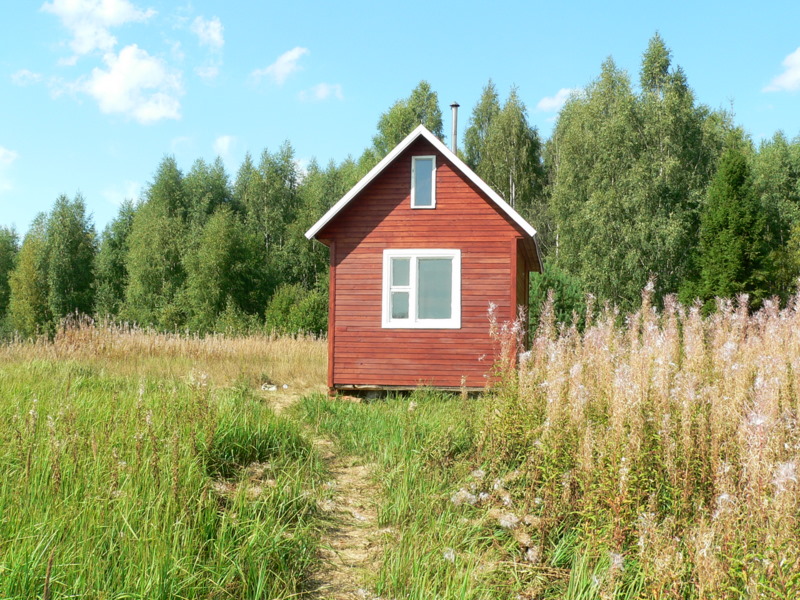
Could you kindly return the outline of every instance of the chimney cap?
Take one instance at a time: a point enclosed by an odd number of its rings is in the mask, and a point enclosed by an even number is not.
[[[458,108],[460,105],[456,102],[455,101],[449,106],[452,108]]]

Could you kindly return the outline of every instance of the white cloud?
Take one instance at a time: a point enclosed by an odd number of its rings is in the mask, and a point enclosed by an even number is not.
[[[12,82],[16,85],[21,86],[25,86],[35,84],[40,82],[43,80],[43,76],[39,73],[35,73],[27,69],[21,69],[11,75]]]
[[[766,92],[783,91],[794,91],[800,89],[800,46],[795,51],[787,56],[782,63],[785,68],[784,72],[774,78],[762,91]]]
[[[199,15],[194,20],[191,26],[191,31],[196,34],[201,45],[209,46],[213,49],[220,50],[224,45],[223,30],[223,26],[218,16],[208,20]]]
[[[185,58],[185,53],[184,53],[182,45],[180,41],[172,41],[168,42],[170,50],[170,54],[173,60],[178,63],[182,62]]]
[[[214,65],[208,65],[206,66],[195,67],[194,71],[200,78],[208,82],[214,80],[219,74],[219,67]]]
[[[42,5],[41,10],[58,16],[66,28],[71,32],[73,37],[69,45],[76,56],[61,60],[62,64],[74,64],[79,56],[91,53],[96,50],[107,52],[113,49],[117,41],[109,29],[131,22],[144,22],[157,13],[153,9],[141,10],[126,0],[53,0]]]
[[[570,97],[573,94],[579,92],[579,89],[573,88],[562,88],[553,97],[545,97],[540,100],[536,106],[536,110],[544,112],[555,112],[561,109]]]
[[[131,181],[125,181],[122,185],[109,187],[101,191],[101,194],[106,201],[116,206],[121,205],[123,201],[128,200],[136,201],[139,198],[142,187],[141,183]]]
[[[84,83],[80,80],[76,81],[67,81],[60,77],[49,77],[46,82],[51,98],[56,99],[64,95],[68,95],[75,96],[84,91],[83,87]]]
[[[0,193],[6,192],[12,189],[13,187],[11,182],[7,175],[7,173],[12,163],[16,161],[19,156],[17,152],[0,146]]]
[[[213,149],[216,154],[222,158],[225,159],[229,158],[232,147],[236,140],[235,136],[227,135],[221,135],[213,142]]]
[[[68,57],[63,57],[58,59],[57,64],[60,66],[76,66],[79,56],[77,55],[72,55]]]
[[[272,78],[277,85],[282,85],[289,76],[301,68],[298,63],[299,59],[310,52],[307,48],[300,47],[296,47],[281,55],[274,63],[262,69],[257,69],[252,72],[252,77],[257,81],[266,76]]]
[[[4,167],[12,164],[19,156],[17,152],[0,146],[0,166]]]
[[[340,100],[344,99],[342,87],[340,84],[319,83],[308,90],[301,91],[298,95],[301,100],[306,101],[312,100],[321,101],[333,98]]]
[[[162,60],[152,56],[134,43],[122,49],[119,54],[107,53],[103,59],[108,69],[94,68],[90,78],[83,85],[81,89],[96,99],[102,112],[107,114],[120,113],[132,117],[141,123],[147,124],[163,119],[180,119],[180,103],[178,97],[183,91],[180,74],[170,70]]]

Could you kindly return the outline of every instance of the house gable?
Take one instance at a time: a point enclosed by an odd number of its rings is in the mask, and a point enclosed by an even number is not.
[[[421,138],[425,140],[454,167],[454,171],[458,172],[478,190],[491,203],[524,233],[535,240],[536,230],[528,223],[489,186],[422,124],[415,129],[385,157],[343,197],[326,212],[304,235],[309,239],[314,238],[367,187],[413,144]]]
[[[435,247],[447,238],[491,241],[503,237],[515,237],[533,241],[527,230],[520,225],[478,185],[464,175],[458,167],[425,138],[418,138],[407,145],[399,155],[377,175],[359,189],[359,193],[338,209],[336,213],[314,236],[321,241],[334,240],[351,248],[361,243],[404,244],[413,242],[429,247]],[[436,156],[435,184],[437,201],[434,209],[414,208],[411,199],[412,160],[419,156]]]

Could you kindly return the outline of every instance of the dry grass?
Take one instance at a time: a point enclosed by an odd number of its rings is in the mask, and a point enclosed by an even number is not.
[[[18,340],[0,347],[0,363],[24,360],[74,360],[124,376],[135,375],[158,377],[204,378],[210,385],[223,387],[243,382],[254,388],[269,383],[290,386],[295,393],[324,390],[327,364],[327,342],[309,335],[293,337],[259,334],[237,337],[220,334],[198,335],[175,333],[162,333],[134,327],[96,324],[89,320],[72,320],[63,325],[52,340],[42,337],[32,341]]]

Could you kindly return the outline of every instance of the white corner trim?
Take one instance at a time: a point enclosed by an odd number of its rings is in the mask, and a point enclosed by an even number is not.
[[[344,196],[325,213],[305,234],[305,238],[312,239],[326,225],[360,192],[374,179],[400,154],[418,138],[422,136],[428,141],[448,160],[482,191],[530,237],[536,236],[536,230],[526,221],[489,186],[423,125],[419,125],[385,157]]]

